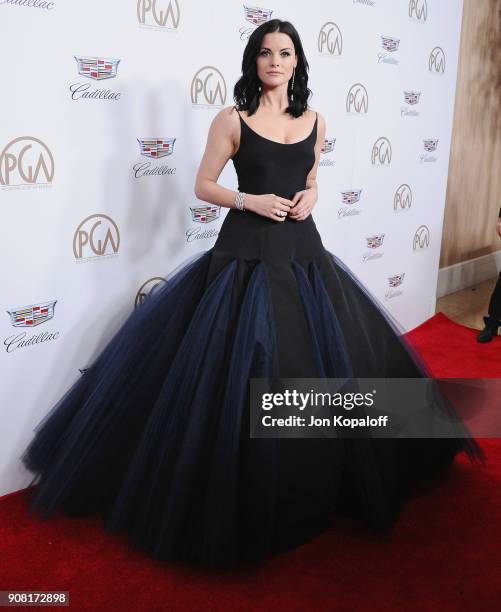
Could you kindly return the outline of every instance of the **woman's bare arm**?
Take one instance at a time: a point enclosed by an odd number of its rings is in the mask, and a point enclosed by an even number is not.
[[[234,209],[234,202],[238,191],[225,188],[218,184],[217,181],[224,167],[233,154],[234,144],[233,134],[235,125],[231,116],[232,108],[223,108],[214,118],[209,129],[205,151],[196,176],[194,192],[198,199]]]

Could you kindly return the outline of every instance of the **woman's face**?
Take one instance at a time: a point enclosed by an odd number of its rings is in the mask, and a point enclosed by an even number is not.
[[[261,46],[256,60],[257,74],[263,85],[263,87],[268,89],[287,84],[292,77],[294,68],[297,64],[297,58],[292,40],[288,34],[277,32],[267,33],[263,38]]]

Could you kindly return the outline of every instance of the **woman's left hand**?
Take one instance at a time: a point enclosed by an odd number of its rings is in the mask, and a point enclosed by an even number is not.
[[[294,204],[287,215],[294,220],[301,221],[307,218],[310,214],[317,201],[317,191],[316,187],[311,187],[304,190],[296,192],[292,200]]]

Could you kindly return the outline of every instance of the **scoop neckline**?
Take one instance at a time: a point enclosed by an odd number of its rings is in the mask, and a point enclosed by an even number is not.
[[[291,143],[284,143],[273,140],[263,136],[250,127],[247,123],[242,117],[239,111],[237,111],[239,117],[242,123],[252,132],[262,139],[272,143],[284,146],[290,146],[302,143],[308,140],[312,135],[315,129],[317,123],[318,117],[318,112],[317,114],[312,128],[310,132],[306,137],[299,141]]]

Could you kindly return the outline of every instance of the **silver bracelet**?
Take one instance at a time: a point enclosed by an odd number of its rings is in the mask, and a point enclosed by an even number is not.
[[[244,199],[246,194],[243,192],[238,191],[234,201],[235,205],[236,208],[242,211],[244,210]]]

